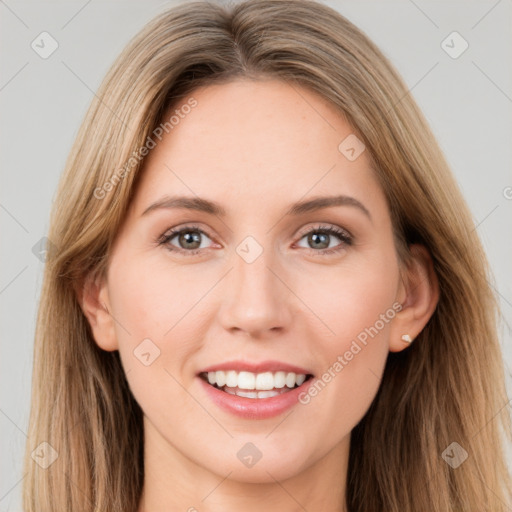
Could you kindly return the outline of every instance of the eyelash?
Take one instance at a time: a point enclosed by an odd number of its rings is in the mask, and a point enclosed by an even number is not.
[[[331,225],[319,225],[301,234],[299,240],[312,233],[319,233],[337,236],[343,243],[333,248],[320,250],[308,249],[318,256],[326,256],[341,251],[346,246],[351,246],[353,243],[353,237],[347,231]],[[206,236],[211,239],[209,235],[197,225],[188,225],[178,229],[172,229],[159,237],[156,241],[158,245],[167,245],[167,249],[172,252],[180,253],[183,255],[192,256],[197,254],[204,250],[200,248],[197,249],[187,250],[172,246],[169,243],[175,236],[184,232],[198,232]]]

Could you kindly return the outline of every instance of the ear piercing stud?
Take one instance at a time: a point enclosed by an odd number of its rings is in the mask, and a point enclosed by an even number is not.
[[[411,338],[409,334],[405,334],[401,336],[401,339],[405,342],[411,344],[413,340]]]

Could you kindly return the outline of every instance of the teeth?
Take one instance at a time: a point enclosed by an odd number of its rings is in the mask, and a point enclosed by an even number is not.
[[[261,373],[256,375],[255,389],[262,390],[272,390],[274,387],[274,376],[270,371],[265,373]]]
[[[296,380],[295,378],[296,384],[300,386],[305,381],[306,377],[304,374],[298,374],[300,375],[296,375]]]
[[[288,373],[286,377],[286,386],[290,388],[291,388],[295,386],[295,377],[296,377],[294,373]]]
[[[286,372],[282,371],[274,372],[266,372],[257,374],[244,371],[238,372],[231,370],[229,371],[220,371],[208,372],[207,377],[209,383],[213,385],[216,384],[219,388],[226,387],[225,391],[229,392],[229,388],[238,388],[245,390],[269,391],[286,387],[291,388],[302,385],[306,378],[306,374],[296,374],[293,372]]]
[[[225,372],[217,371],[216,374],[216,382],[219,387],[223,387],[226,383],[226,376]]]
[[[256,380],[256,376],[254,373],[248,372],[243,371],[238,374],[238,387],[244,389],[248,390],[252,390],[256,388],[255,386]],[[218,383],[217,386],[221,387]]]
[[[284,387],[286,382],[286,373],[282,371],[281,371],[274,373],[274,386],[279,389]]]
[[[226,386],[231,387],[237,387],[238,385],[238,376],[236,371],[230,371],[226,372]]]
[[[256,394],[258,394],[258,398],[268,398],[276,396],[280,394],[279,392],[270,390],[268,391],[260,391]]]
[[[239,391],[236,393],[238,397],[239,396],[249,398],[258,398],[258,393],[255,391],[245,391],[247,392],[241,391]]]
[[[223,389],[226,393],[243,397],[257,399],[268,398],[276,396],[287,391],[278,391],[274,390],[262,391],[244,391],[237,388],[233,388],[225,386]]]

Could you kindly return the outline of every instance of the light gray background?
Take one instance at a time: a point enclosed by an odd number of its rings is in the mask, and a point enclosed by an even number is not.
[[[47,232],[49,211],[65,160],[87,107],[111,63],[131,37],[156,14],[177,2],[151,1],[43,1],[33,2],[0,0],[0,58],[1,152],[0,224],[2,236],[0,278],[1,352],[0,385],[0,512],[21,510],[22,457],[28,420],[34,327],[44,264],[31,252],[33,247]],[[504,315],[501,337],[509,377],[512,364],[511,322],[512,316],[512,187],[512,108],[512,53],[511,34],[512,0],[484,1],[377,1],[325,1],[338,10],[366,32],[398,68],[433,128],[473,213],[475,225],[487,251]],[[42,31],[48,31],[60,46],[48,59],[42,59],[31,47],[31,43]],[[453,31],[458,31],[470,46],[457,60],[452,58],[441,48],[441,42]]]

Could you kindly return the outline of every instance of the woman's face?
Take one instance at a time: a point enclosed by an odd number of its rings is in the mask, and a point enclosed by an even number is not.
[[[348,123],[327,103],[310,91],[278,81],[238,81],[202,88],[173,109],[179,111],[154,149],[150,150],[138,188],[111,255],[104,298],[113,321],[113,338],[100,344],[107,350],[118,349],[132,391],[144,413],[146,446],[193,472],[201,470],[247,482],[274,482],[302,472],[330,454],[347,454],[351,430],[365,414],[377,391],[389,349],[396,312],[403,297],[389,211],[367,155]],[[230,388],[272,387],[279,396],[266,398],[241,398],[206,383],[200,375],[207,370],[222,382],[226,377]],[[311,377],[293,392],[285,380],[294,385],[292,367]],[[310,201],[345,196],[336,203]]]

